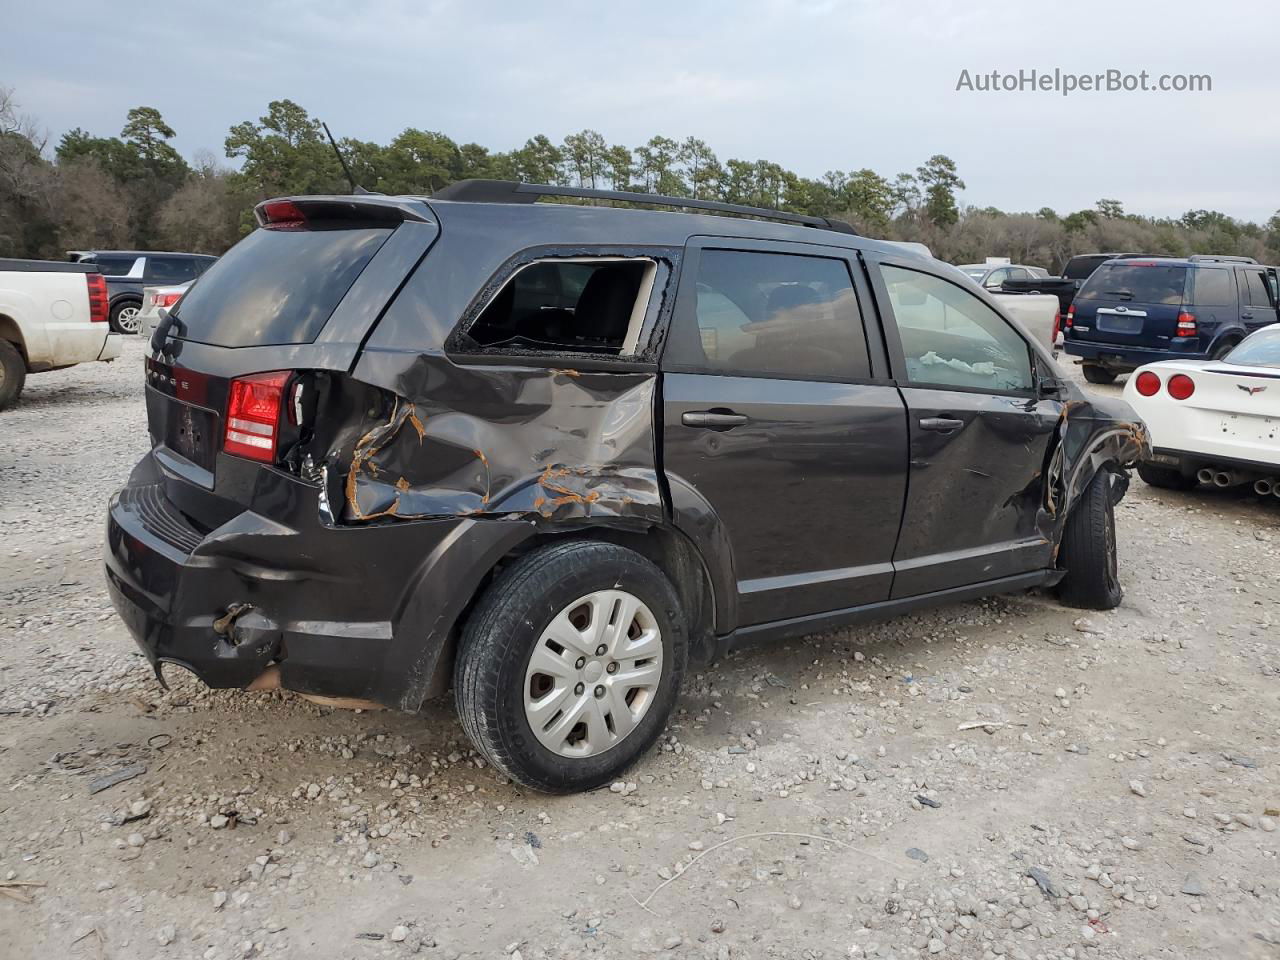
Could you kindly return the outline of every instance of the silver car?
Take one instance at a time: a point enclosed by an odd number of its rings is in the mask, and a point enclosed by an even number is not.
[[[138,318],[139,322],[138,333],[149,340],[160,320],[159,310],[172,308],[194,281],[188,281],[181,284],[145,287],[143,291],[143,304]]]

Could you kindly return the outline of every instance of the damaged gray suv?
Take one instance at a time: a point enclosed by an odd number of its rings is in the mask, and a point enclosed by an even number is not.
[[[166,664],[188,669],[211,687],[284,690],[411,711],[452,688],[465,731],[493,765],[519,783],[550,792],[592,788],[615,778],[660,736],[691,658],[706,662],[747,641],[776,640],[988,594],[1051,586],[1067,604],[1106,609],[1120,602],[1113,509],[1146,442],[1145,429],[1123,403],[1090,400],[1060,376],[1043,347],[948,266],[819,218],[683,199],[472,180],[429,197],[299,197],[260,204],[257,229],[211,267],[157,327],[146,362],[146,405],[153,447],[109,504],[105,568],[115,606],[162,680]],[[631,207],[535,200],[559,194]],[[635,209],[635,204],[682,207],[684,212]]]

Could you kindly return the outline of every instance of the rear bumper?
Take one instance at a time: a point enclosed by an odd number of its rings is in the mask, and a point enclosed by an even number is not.
[[[102,348],[97,358],[98,361],[110,361],[116,359],[121,355],[123,347],[123,337],[115,333],[108,333]]]
[[[1232,450],[1225,452],[1191,451],[1159,446],[1154,446],[1147,460],[1157,465],[1179,470],[1187,475],[1192,475],[1203,467],[1218,467],[1231,468],[1258,473],[1263,476],[1280,475],[1280,456],[1273,462],[1239,456],[1239,451]]]
[[[1204,354],[1185,351],[1174,351],[1144,348],[1113,344],[1066,339],[1063,347],[1065,354],[1093,361],[1108,369],[1119,372],[1130,371],[1147,364],[1165,360],[1184,359],[1206,359]]]
[[[166,484],[183,482],[167,474],[151,454],[137,465],[128,484],[109,500],[104,571],[114,606],[146,657],[155,667],[169,662],[190,670],[212,688],[244,688],[272,664],[278,664],[285,689],[328,696],[367,699],[398,709],[416,709],[426,697],[442,691],[450,666],[447,654],[458,617],[495,561],[533,530],[529,524],[452,517],[363,527],[326,526],[320,522],[316,488],[277,470],[264,471],[254,498],[275,507],[276,521],[249,508],[213,531],[202,531],[166,497]]]

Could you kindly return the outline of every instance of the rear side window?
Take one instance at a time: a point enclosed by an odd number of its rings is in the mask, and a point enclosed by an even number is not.
[[[710,373],[795,379],[849,380],[871,378],[868,351],[857,299],[845,261],[820,257],[704,249],[700,254],[693,314],[676,317],[677,329],[666,349],[667,366]]]
[[[557,258],[534,261],[520,268],[501,288],[466,331],[466,336],[477,348],[555,353],[583,353],[609,355],[634,354],[655,280],[657,261],[645,258],[595,257],[591,258]]]
[[[175,306],[173,334],[182,339],[229,347],[312,342],[349,288],[391,233],[391,228],[360,227],[351,229],[255,230],[212,266]]]
[[[101,273],[106,276],[125,276],[130,273],[137,259],[133,257],[98,256],[89,260],[97,264]]]
[[[881,268],[901,340],[908,377],[913,384],[944,387],[958,386],[997,392],[1030,390],[1033,385],[1030,348],[1020,334],[986,304],[959,286],[927,274],[886,265]]]
[[[1231,269],[1207,268],[1192,268],[1189,272],[1185,302],[1197,306],[1234,306],[1236,302],[1236,290]]]
[[[1077,295],[1077,299],[1134,301],[1138,303],[1178,305],[1182,303],[1186,287],[1188,269],[1184,266],[1174,266],[1126,262],[1111,264],[1105,264],[1097,269]]]
[[[198,274],[196,262],[193,258],[149,256],[147,260],[147,282],[157,285],[174,284],[182,283],[195,278]]]

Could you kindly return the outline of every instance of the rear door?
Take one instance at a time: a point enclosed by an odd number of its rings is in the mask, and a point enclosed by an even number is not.
[[[851,250],[807,244],[760,243],[741,239],[695,238],[686,249],[675,313],[663,356],[663,465],[681,526],[719,524],[732,567],[738,591],[738,625],[757,624],[887,600],[892,582],[892,555],[906,490],[907,437],[903,402],[891,380],[865,280]]]
[[[1275,293],[1271,279],[1274,275],[1274,268],[1270,268],[1272,277],[1268,276],[1268,268],[1259,266],[1240,267],[1237,272],[1240,290],[1240,318],[1246,329],[1250,332],[1277,321],[1278,317]]]
[[[1036,397],[1036,355],[1022,333],[977,295],[913,261],[871,257],[874,288],[881,306],[890,359],[908,409],[910,464],[907,501],[894,559],[893,598],[903,598],[1001,578],[1051,566],[1051,546],[1037,525],[1048,449],[1061,412],[1061,402]]]

